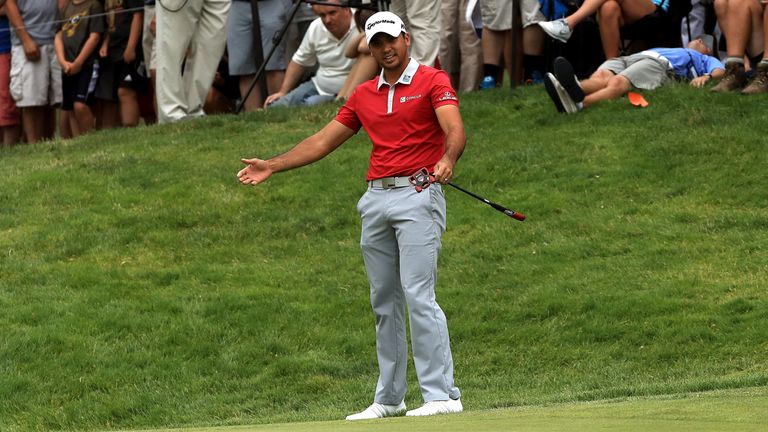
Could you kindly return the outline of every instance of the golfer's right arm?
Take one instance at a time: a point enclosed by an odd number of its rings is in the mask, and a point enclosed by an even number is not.
[[[322,129],[313,135],[305,139],[285,153],[267,160],[257,159],[241,159],[247,166],[238,172],[237,176],[240,182],[245,185],[256,185],[264,181],[274,173],[285,171],[307,165],[321,159],[333,151],[356,133],[354,131],[336,120],[332,120]]]

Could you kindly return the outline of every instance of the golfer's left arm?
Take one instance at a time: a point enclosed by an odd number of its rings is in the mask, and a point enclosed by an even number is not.
[[[435,180],[441,183],[446,183],[452,178],[454,167],[463,152],[466,141],[466,137],[462,119],[457,105],[444,105],[439,107],[435,110],[438,121],[445,134],[445,153],[435,166],[434,171]]]

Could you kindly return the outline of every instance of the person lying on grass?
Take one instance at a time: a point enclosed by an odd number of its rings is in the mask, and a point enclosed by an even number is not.
[[[605,61],[588,79],[578,82],[572,66],[564,57],[555,58],[554,73],[548,73],[544,80],[546,90],[559,112],[572,114],[601,101],[620,98],[634,88],[645,90],[654,90],[674,77],[682,79],[689,79],[692,86],[701,88],[711,79],[721,79],[725,74],[724,65],[716,58],[711,56],[713,41],[710,36],[696,38],[689,43],[687,48],[655,48],[631,55],[612,58]]]

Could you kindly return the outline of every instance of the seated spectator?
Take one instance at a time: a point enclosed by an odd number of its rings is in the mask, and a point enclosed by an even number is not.
[[[601,101],[620,98],[634,88],[652,90],[657,88],[669,80],[670,71],[677,77],[691,80],[690,85],[700,88],[711,79],[719,79],[725,75],[724,65],[717,59],[711,56],[713,41],[711,36],[697,38],[690,42],[687,48],[656,48],[628,56],[609,59],[600,66],[588,79],[578,82],[570,64],[565,58],[559,57],[555,60],[554,74],[548,73],[545,78],[545,87],[559,112],[574,113]]]
[[[347,99],[358,85],[376,76],[379,70],[378,64],[372,56],[369,48],[364,36],[364,29],[365,23],[369,17],[373,15],[375,11],[368,9],[357,9],[354,14],[354,20],[359,33],[357,36],[349,41],[345,49],[345,57],[356,60],[352,68],[336,98],[338,100],[343,101]]]
[[[725,61],[726,72],[725,77],[719,84],[710,90],[714,92],[725,92],[743,89],[747,81],[745,62],[745,57],[749,58],[750,66],[757,69],[753,82],[741,92],[747,94],[760,93],[768,91],[768,61],[763,54],[767,45],[768,33],[764,27],[764,19],[768,19],[768,8],[762,3],[757,0],[715,0],[715,10],[719,24],[727,42],[727,57]]]
[[[545,32],[553,38],[562,42],[567,42],[576,26],[585,19],[598,12],[599,27],[605,58],[610,59],[619,56],[621,44],[620,29],[623,25],[631,24],[652,13],[659,9],[665,12],[669,9],[669,0],[585,0],[575,12],[567,17],[552,21],[538,23]]]
[[[72,0],[65,5],[61,12],[59,29],[55,37],[56,54],[62,70],[62,86],[63,98],[61,106],[62,117],[68,119],[70,132],[73,137],[89,132],[95,125],[94,115],[91,109],[93,102],[93,93],[98,77],[98,67],[93,67],[96,63],[96,54],[101,37],[105,30],[104,21],[101,17],[103,9],[100,3],[96,0]]]
[[[299,48],[288,65],[284,79],[279,91],[270,95],[265,102],[265,106],[288,106],[313,105],[333,100],[339,92],[352,68],[354,61],[343,54],[348,41],[355,38],[358,32],[353,20],[351,10],[347,7],[313,4],[312,9],[318,17],[310,25]],[[317,73],[310,80],[300,84],[305,67],[311,67],[318,64]],[[334,3],[340,3],[340,0],[330,0]]]
[[[6,0],[6,12],[12,27],[12,48],[10,80],[10,92],[21,112],[22,127],[27,144],[55,137],[55,106],[61,103],[62,96],[61,85],[61,68],[56,56],[54,47],[55,29],[53,25],[43,25],[54,23],[58,18],[58,6],[56,1]]]

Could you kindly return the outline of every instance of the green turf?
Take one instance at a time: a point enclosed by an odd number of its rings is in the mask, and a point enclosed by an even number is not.
[[[355,422],[338,421],[277,424],[237,427],[201,428],[181,429],[177,432],[323,432],[327,431],[356,432],[396,432],[417,430],[423,432],[460,431],[505,432],[589,432],[593,431],[650,432],[749,432],[763,432],[768,421],[768,387],[763,387],[672,396],[572,403],[493,410],[471,411],[456,415],[421,418],[396,418]]]
[[[338,107],[331,106],[216,117],[170,125],[98,132],[77,140],[0,149],[0,431],[95,430],[237,425],[334,420],[370,403],[377,376],[372,316],[359,246],[359,220],[354,207],[365,186],[364,177],[370,145],[363,132],[318,164],[276,176],[257,188],[242,187],[235,179],[241,157],[278,154],[326,123]],[[651,106],[635,110],[624,100],[606,103],[575,116],[557,115],[541,86],[461,96],[469,142],[455,173],[455,183],[528,215],[526,222],[516,222],[454,190],[447,190],[448,228],[443,240],[437,296],[448,317],[458,383],[470,411],[768,386],[768,230],[764,98],[719,95],[675,85],[645,95]],[[422,401],[411,367],[407,404],[415,407]]]

